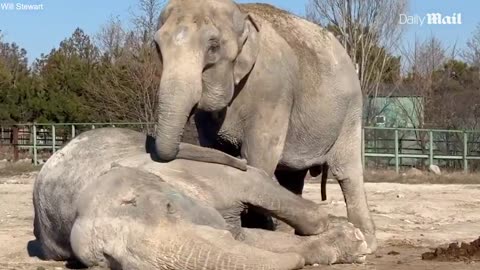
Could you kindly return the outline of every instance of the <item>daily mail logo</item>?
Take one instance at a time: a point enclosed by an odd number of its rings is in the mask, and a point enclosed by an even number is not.
[[[431,25],[462,25],[462,13],[454,13],[450,15],[444,15],[440,13],[429,13],[424,16],[414,15],[400,14],[399,19],[399,24],[418,25],[423,26],[424,24]]]

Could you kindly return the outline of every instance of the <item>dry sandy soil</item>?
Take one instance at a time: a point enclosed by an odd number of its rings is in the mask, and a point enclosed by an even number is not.
[[[369,256],[368,263],[361,265],[338,265],[311,269],[406,269],[410,270],[431,269],[439,270],[460,269],[479,269],[480,263],[421,261],[421,254],[439,245],[457,241],[472,241],[480,236],[480,185],[419,185],[388,183],[367,183],[366,187],[371,208],[377,227],[380,247],[376,254]],[[0,177],[0,269],[26,269],[30,270],[53,269],[65,269],[64,263],[44,262],[34,257],[29,257],[27,250],[28,242],[34,239],[32,232],[33,214],[31,195],[35,173],[28,173],[21,176],[8,176]],[[328,185],[328,194],[331,201],[331,215],[340,219],[345,219],[345,206],[338,184],[332,183]],[[320,188],[318,183],[310,183],[306,185],[305,197],[318,201],[320,200]]]

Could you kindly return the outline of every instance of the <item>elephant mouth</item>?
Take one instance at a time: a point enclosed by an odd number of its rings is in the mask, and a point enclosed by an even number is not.
[[[193,115],[194,115],[197,110],[198,106],[198,103],[196,103],[191,110],[189,114],[188,119],[190,120]]]

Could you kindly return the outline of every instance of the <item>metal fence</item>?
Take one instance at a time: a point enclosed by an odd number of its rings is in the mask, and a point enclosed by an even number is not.
[[[85,131],[103,127],[120,127],[129,128],[144,132],[151,129],[156,123],[121,122],[123,123],[42,123],[26,124],[0,125],[0,159],[4,159],[16,161],[23,157],[30,158],[35,166],[43,162],[66,143],[76,136]]]
[[[364,166],[376,166],[395,167],[396,172],[399,173],[402,167],[424,167],[430,165],[437,165],[455,170],[462,169],[466,172],[480,169],[480,131],[454,130],[418,129],[406,128],[388,128],[364,127],[362,134],[362,154]]]
[[[434,164],[455,170],[461,169],[467,172],[474,170],[480,170],[480,131],[446,130],[394,128],[364,127],[362,134],[362,159],[365,167],[384,167],[389,168],[394,167],[397,173],[403,168],[428,166]],[[34,164],[37,165],[47,160],[50,155],[59,149],[67,142],[82,132],[101,127],[124,127],[142,131],[152,130],[155,123],[133,123],[67,123],[55,124],[47,123],[0,125],[0,159],[6,159],[16,161],[23,157],[32,159]]]

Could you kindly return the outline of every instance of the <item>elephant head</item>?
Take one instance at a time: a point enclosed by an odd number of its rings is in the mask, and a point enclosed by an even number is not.
[[[161,161],[169,161],[175,159],[185,126],[195,107],[204,111],[218,111],[227,107],[233,98],[235,86],[239,84],[253,69],[258,55],[259,47],[259,26],[250,15],[242,13],[237,5],[232,0],[171,0],[162,12],[159,22],[159,29],[155,35],[155,41],[163,66],[163,70],[158,97],[158,120],[156,132],[156,148],[158,156]]]

